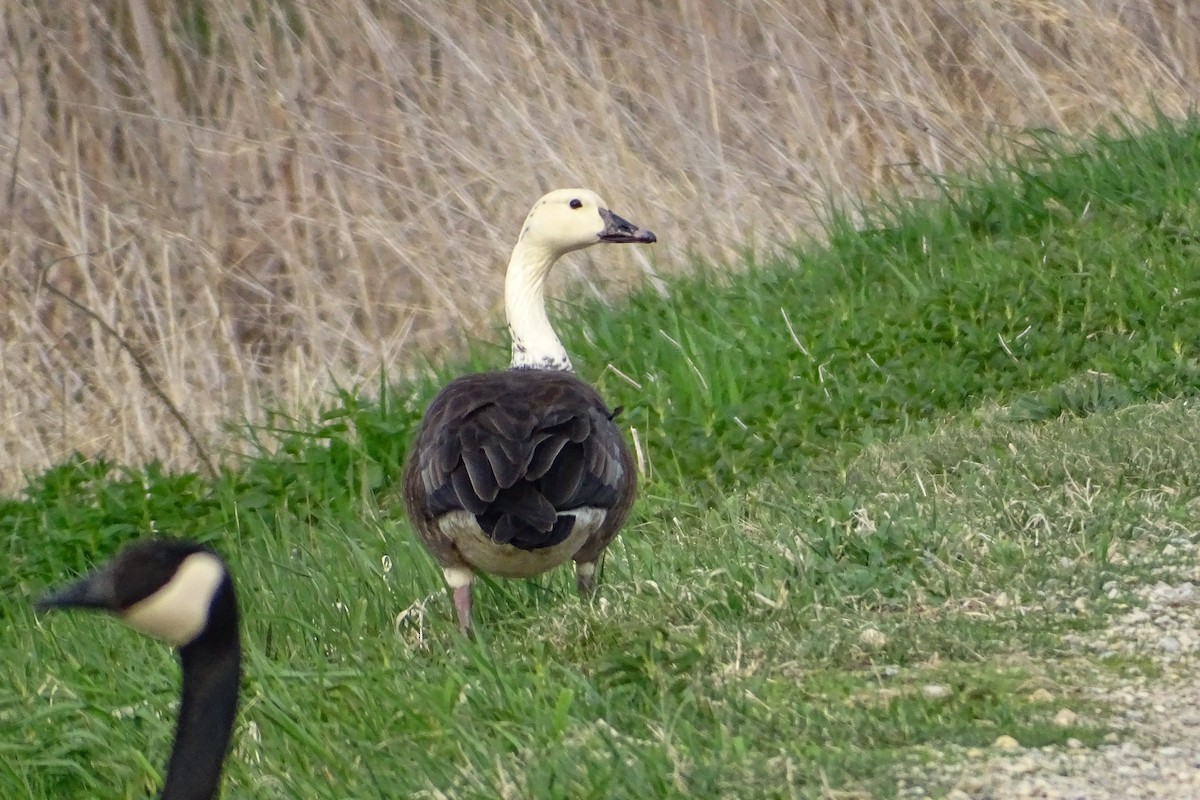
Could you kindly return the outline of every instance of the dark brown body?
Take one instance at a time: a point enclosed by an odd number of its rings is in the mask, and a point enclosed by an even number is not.
[[[630,452],[606,404],[592,387],[568,371],[516,369],[464,376],[448,384],[431,403],[407,457],[403,478],[404,504],[418,536],[448,574],[455,568],[521,578],[540,573],[571,559],[585,568],[579,571],[580,591],[590,591],[592,569],[625,522],[636,493],[636,474]]]

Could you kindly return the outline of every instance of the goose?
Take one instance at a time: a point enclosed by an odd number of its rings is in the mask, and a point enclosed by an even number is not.
[[[38,610],[81,608],[112,612],[132,628],[175,645],[182,665],[182,695],[175,737],[161,796],[162,800],[209,800],[218,794],[222,768],[230,742],[236,713],[241,672],[241,651],[237,603],[233,583],[226,565],[212,550],[187,540],[153,539],[136,542],[119,553],[112,561],[81,579],[36,601]]]
[[[403,504],[417,536],[441,567],[451,592],[461,632],[471,633],[472,583],[477,571],[512,579],[537,576],[572,559],[576,566],[576,585],[581,597],[594,594],[597,562],[622,527],[636,495],[636,475],[631,455],[610,410],[596,390],[573,373],[570,359],[547,317],[543,286],[552,267],[562,255],[600,243],[654,243],[656,236],[613,213],[595,192],[585,189],[561,189],[542,196],[528,214],[509,260],[504,287],[505,310],[511,341],[511,364],[507,370],[465,375],[447,384],[430,403],[406,457],[402,478]]]

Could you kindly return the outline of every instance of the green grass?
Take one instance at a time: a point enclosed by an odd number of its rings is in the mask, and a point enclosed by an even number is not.
[[[603,600],[589,606],[575,599],[566,573],[531,581],[485,581],[477,591],[478,640],[458,637],[438,571],[414,542],[391,495],[406,444],[436,383],[467,365],[438,368],[413,385],[347,391],[311,420],[274,420],[283,448],[231,464],[215,481],[78,459],[32,479],[24,496],[0,501],[5,556],[1,570],[0,797],[144,797],[158,785],[172,731],[177,674],[170,651],[106,620],[66,615],[36,620],[29,603],[38,592],[154,530],[214,541],[238,576],[247,645],[245,692],[225,796],[253,798],[502,797],[820,797],[830,789],[891,797],[899,769],[948,744],[986,745],[1003,732],[1030,746],[1103,737],[1103,709],[1086,706],[1077,691],[1100,669],[1123,674],[1147,664],[1085,664],[1062,644],[1065,632],[1095,628],[1129,598],[1101,587],[1136,583],[1169,558],[1163,547],[1200,530],[1200,454],[1194,398],[1200,385],[1200,252],[1200,120],[1158,125],[1073,146],[1046,137],[1008,163],[951,183],[937,203],[884,202],[830,219],[829,240],[730,271],[709,263],[664,296],[646,289],[614,311],[587,304],[565,312],[576,366],[624,410],[652,467],[630,525],[605,562]],[[1088,722],[1062,729],[1031,690],[1049,686]],[[504,362],[503,346],[480,346],[469,361],[476,368]]]

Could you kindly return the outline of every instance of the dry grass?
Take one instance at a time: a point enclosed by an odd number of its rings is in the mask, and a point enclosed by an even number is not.
[[[1152,101],[1174,116],[1194,104],[1200,84],[1200,11],[1190,1],[1014,0],[983,3],[831,0],[800,15],[784,0],[715,2],[618,0],[596,6],[529,0],[500,3],[404,2],[289,3],[134,0],[65,5],[0,0],[0,265],[0,347],[0,489],[76,450],[135,463],[158,457],[174,468],[195,466],[198,452],[151,386],[157,385],[210,447],[223,447],[222,420],[312,405],[332,384],[409,370],[416,353],[452,348],[497,320],[501,270],[516,227],[536,195],[562,183],[594,186],[620,211],[660,233],[659,249],[605,252],[603,280],[578,267],[565,269],[572,291],[608,293],[693,251],[723,257],[738,243],[790,237],[813,222],[827,197],[857,195],[888,185],[919,187],[924,174],[963,167],[1000,138],[1041,126],[1078,134],[1111,115],[1146,116]]]

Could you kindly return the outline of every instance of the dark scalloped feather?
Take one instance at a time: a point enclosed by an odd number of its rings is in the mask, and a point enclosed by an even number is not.
[[[460,509],[473,514],[483,530],[496,541],[531,550],[554,545],[569,536],[575,517],[558,513],[585,506],[611,510],[600,530],[584,547],[595,556],[614,538],[632,503],[635,487],[632,459],[610,411],[595,390],[572,373],[541,370],[510,370],[465,376],[448,384],[431,403],[408,457],[404,477],[404,500],[420,536],[446,566],[459,561],[451,542],[442,541],[435,524],[438,517]]]

